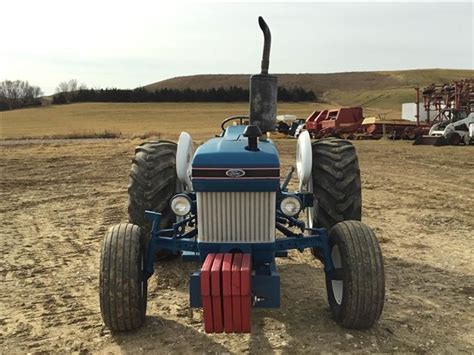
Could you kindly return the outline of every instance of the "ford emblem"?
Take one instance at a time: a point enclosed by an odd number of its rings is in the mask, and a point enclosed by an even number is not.
[[[226,175],[229,177],[234,178],[239,178],[244,176],[245,175],[245,171],[240,169],[230,169],[226,171]]]

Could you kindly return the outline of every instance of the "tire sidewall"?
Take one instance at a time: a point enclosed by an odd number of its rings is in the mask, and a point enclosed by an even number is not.
[[[146,259],[147,243],[147,239],[143,229],[139,228],[140,237],[139,240],[139,250],[137,264],[140,279],[138,281],[138,289],[142,292],[139,296],[140,311],[141,317],[145,318],[146,314],[147,306],[147,288],[148,286],[147,279],[145,276],[145,269],[147,260]]]

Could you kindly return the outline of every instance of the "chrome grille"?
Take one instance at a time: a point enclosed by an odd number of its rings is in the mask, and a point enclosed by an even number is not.
[[[275,237],[275,230],[276,192],[197,192],[198,236],[198,241],[203,242],[236,243],[260,243],[273,242]]]

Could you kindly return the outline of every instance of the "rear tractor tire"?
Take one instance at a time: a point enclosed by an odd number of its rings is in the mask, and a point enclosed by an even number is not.
[[[336,271],[332,279],[326,274],[326,286],[329,305],[336,322],[347,328],[358,329],[366,329],[372,327],[380,317],[384,305],[385,291],[384,271],[382,255],[379,245],[374,233],[370,228],[358,221],[346,221],[336,224],[329,233],[329,239],[332,260]]]
[[[161,228],[171,228],[176,218],[170,207],[169,201],[176,193],[181,191],[176,174],[176,152],[177,146],[175,143],[166,141],[145,142],[136,148],[131,168],[128,189],[128,208],[129,222],[141,226],[148,240],[151,229],[151,224],[145,217],[145,210],[151,210],[162,214],[161,224]],[[157,254],[157,258],[165,258],[173,255],[170,251],[160,249]]]
[[[100,306],[102,318],[106,326],[113,331],[129,331],[140,327],[145,321],[147,297],[147,281],[144,276],[145,258],[145,239],[141,229],[137,226],[129,223],[121,223],[110,228],[106,234],[102,245],[100,265],[100,279],[99,283],[100,295]]]
[[[310,228],[324,228],[329,230],[339,222],[346,220],[361,220],[361,185],[360,172],[357,155],[354,147],[352,143],[346,140],[330,138],[316,141],[312,143],[312,176],[310,180],[309,191],[313,191],[314,201],[314,206],[308,210],[308,223]],[[319,260],[323,261],[322,255],[319,250],[313,249],[313,253]]]

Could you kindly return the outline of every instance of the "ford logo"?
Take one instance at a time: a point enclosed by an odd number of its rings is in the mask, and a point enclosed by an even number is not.
[[[245,171],[240,169],[230,169],[226,171],[226,175],[229,177],[234,178],[239,178],[244,176],[245,175]]]

